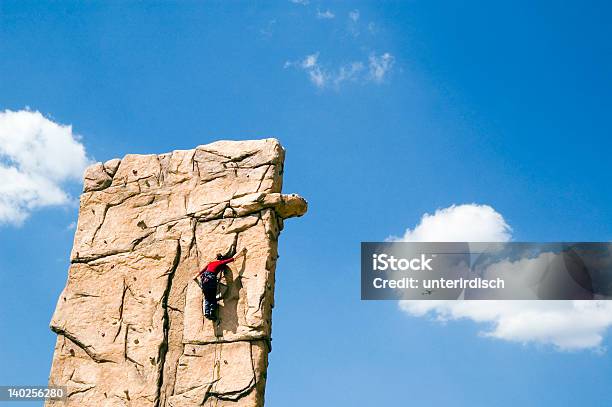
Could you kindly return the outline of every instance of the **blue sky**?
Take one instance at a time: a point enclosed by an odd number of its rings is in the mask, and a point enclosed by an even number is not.
[[[562,350],[545,341],[516,341],[480,335],[487,327],[468,319],[440,323],[402,311],[395,302],[360,302],[359,297],[359,242],[381,240],[417,227],[423,214],[455,205],[476,203],[494,208],[511,228],[514,241],[612,241],[612,194],[610,187],[612,57],[610,11],[608,2],[384,2],[312,2],[305,4],[288,1],[256,5],[238,2],[58,3],[4,1],[0,4],[0,111],[38,110],[53,122],[72,125],[89,157],[101,161],[131,153],[161,153],[222,139],[279,138],[287,150],[283,191],[300,193],[310,201],[306,217],[287,221],[280,243],[273,342],[266,395],[267,406],[348,405],[432,405],[482,406],[609,405],[610,341],[606,335],[596,349]],[[72,199],[61,205],[40,205],[19,225],[6,221],[0,227],[0,384],[41,384],[47,381],[55,336],[48,327],[55,302],[65,282],[80,185],[66,177],[58,181]]]

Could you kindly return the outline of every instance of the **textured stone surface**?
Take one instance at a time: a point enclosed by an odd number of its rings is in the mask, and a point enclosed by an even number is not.
[[[275,139],[238,142],[220,141],[191,150],[158,155],[131,155],[90,166],[86,171],[67,285],[61,295],[51,322],[51,329],[58,335],[49,384],[68,386],[68,401],[47,403],[51,405],[82,406],[263,406],[267,360],[270,344],[277,241],[284,219],[306,213],[307,203],[298,195],[281,195],[284,150]],[[220,303],[218,324],[203,318],[201,290],[193,279],[194,275],[219,252],[226,253],[231,247],[248,249],[246,257],[231,264],[225,276],[229,288]]]

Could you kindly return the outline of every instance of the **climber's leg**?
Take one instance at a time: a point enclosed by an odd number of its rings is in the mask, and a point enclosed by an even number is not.
[[[215,287],[215,294],[213,294],[212,299],[210,302],[210,308],[209,312],[212,320],[216,320],[217,318],[216,314],[217,308],[216,289]]]
[[[206,318],[214,320],[216,318],[215,314],[217,302],[216,298],[217,284],[217,280],[215,275],[211,273],[205,273],[202,282],[202,286],[204,297],[204,314]]]
[[[207,300],[205,299],[204,298],[202,303],[203,307],[203,312],[204,316],[208,318],[209,312],[209,304]]]

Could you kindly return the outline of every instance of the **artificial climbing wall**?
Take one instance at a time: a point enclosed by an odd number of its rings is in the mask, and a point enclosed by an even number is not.
[[[271,314],[274,303],[274,277],[277,254],[277,240],[286,218],[306,213],[306,202],[298,195],[281,195],[284,151],[276,139],[247,141],[220,141],[190,150],[157,155],[132,155],[91,166],[86,171],[67,284],[60,296],[50,326],[58,334],[49,383],[67,387],[68,398],[63,401],[47,402],[48,406],[263,406],[267,363],[271,337]],[[226,276],[229,288],[220,303],[218,324],[203,318],[201,291],[192,277],[219,252],[227,252],[231,247],[248,249],[246,257],[231,264]]]

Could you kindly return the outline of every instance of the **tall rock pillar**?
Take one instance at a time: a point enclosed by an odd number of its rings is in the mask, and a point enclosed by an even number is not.
[[[220,141],[190,150],[157,155],[130,155],[87,168],[67,284],[60,296],[50,327],[58,335],[50,377],[50,385],[66,386],[69,397],[64,401],[47,402],[48,406],[132,406],[137,407],[230,406],[263,406],[268,353],[270,349],[271,325],[278,237],[286,218],[303,215],[307,208],[306,201],[298,195],[281,195],[284,151],[276,139],[248,141]],[[246,257],[231,264],[225,276],[228,289],[220,302],[218,324],[203,318],[202,293],[193,276],[217,254],[227,252],[232,248],[247,248]]]

